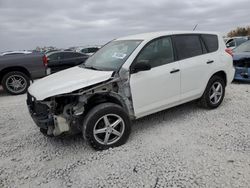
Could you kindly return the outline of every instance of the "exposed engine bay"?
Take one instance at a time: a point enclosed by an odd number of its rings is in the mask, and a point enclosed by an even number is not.
[[[120,105],[124,107],[127,111],[131,118],[133,120],[134,112],[132,104],[132,99],[129,86],[128,78],[121,81],[121,78],[112,78],[104,82],[94,85],[75,91],[71,93],[63,94],[56,96],[50,97],[42,101],[36,101],[36,99],[28,93],[27,103],[32,117],[36,124],[45,132],[50,136],[58,136],[64,134],[73,134],[80,133],[82,128],[82,123],[85,115],[91,108],[97,104],[102,103],[109,101]]]

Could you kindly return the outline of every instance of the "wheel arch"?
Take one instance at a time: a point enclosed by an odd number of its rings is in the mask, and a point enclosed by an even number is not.
[[[206,85],[204,85],[204,87],[201,92],[200,95],[200,97],[203,95],[210,80],[213,76],[218,76],[220,77],[224,80],[225,84],[226,87],[227,83],[227,77],[225,71],[221,70],[219,71],[218,71],[212,74],[209,78],[206,83]]]
[[[102,103],[104,103],[108,102],[116,104],[124,108],[127,113],[129,114],[129,111],[124,100],[123,100],[121,96],[115,93],[96,93],[87,99],[87,103],[85,107],[85,113],[88,113],[93,107]]]
[[[31,76],[29,72],[26,68],[19,66],[15,66],[13,67],[9,67],[5,68],[0,71],[0,83],[1,83],[4,76],[5,75],[10,72],[17,71],[21,72],[28,76],[30,79],[31,77]]]
[[[213,74],[210,78],[210,79],[214,76],[218,76],[222,78],[224,81],[226,86],[227,84],[227,76],[225,72],[226,71],[220,70],[222,71],[218,71]]]

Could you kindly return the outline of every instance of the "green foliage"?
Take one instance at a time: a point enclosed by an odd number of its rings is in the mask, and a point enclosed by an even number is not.
[[[248,27],[237,27],[237,29],[230,31],[227,35],[228,37],[243,36],[250,36],[250,26],[246,26]]]

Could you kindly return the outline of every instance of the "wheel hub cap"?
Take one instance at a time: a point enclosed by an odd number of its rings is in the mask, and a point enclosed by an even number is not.
[[[209,95],[210,101],[213,104],[218,104],[220,101],[222,97],[223,93],[223,88],[221,83],[219,82],[215,82],[210,89]]]
[[[7,89],[14,93],[19,93],[25,90],[25,89],[27,85],[27,83],[24,77],[20,75],[13,75],[9,77],[8,77],[6,81],[6,85]]]
[[[109,114],[102,116],[96,123],[94,127],[94,137],[98,143],[105,145],[109,145],[113,144],[119,140],[122,136],[124,132],[125,126],[125,124],[123,120],[119,115],[113,114]]]

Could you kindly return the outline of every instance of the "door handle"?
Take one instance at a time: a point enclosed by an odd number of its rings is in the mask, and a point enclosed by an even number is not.
[[[214,60],[209,60],[208,59],[207,64],[210,64],[214,62]]]
[[[181,70],[179,69],[172,69],[174,70],[170,71],[171,75],[173,73],[179,72]]]

